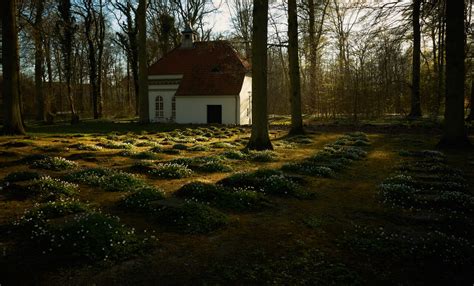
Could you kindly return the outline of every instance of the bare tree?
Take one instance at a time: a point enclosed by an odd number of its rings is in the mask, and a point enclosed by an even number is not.
[[[413,118],[417,118],[422,116],[421,108],[420,93],[420,77],[421,37],[420,16],[421,4],[421,0],[413,0],[412,22],[413,28],[413,52],[412,75],[412,87],[411,110],[409,116]]]
[[[446,6],[446,97],[445,120],[444,133],[442,138],[438,145],[439,147],[448,148],[470,147],[471,145],[467,136],[464,121],[464,106],[465,62],[465,28],[464,23],[465,9],[465,5],[464,1],[447,1]]]
[[[288,37],[289,45],[288,43],[289,65],[290,91],[291,113],[291,127],[289,135],[304,134],[301,105],[301,92],[300,75],[298,41],[298,21],[296,0],[288,0]]]
[[[67,93],[67,97],[69,101],[70,110],[71,114],[71,123],[76,125],[79,121],[79,116],[76,111],[73,94],[72,88],[73,68],[73,49],[76,27],[74,18],[72,15],[71,4],[70,0],[60,0],[58,7],[58,10],[60,14],[60,21],[57,25],[60,32],[60,41],[62,56],[64,67],[63,66],[64,77],[66,81]]]
[[[252,87],[252,128],[251,137],[246,148],[258,150],[273,149],[268,133],[267,93],[267,56],[268,8],[269,7],[268,0],[255,0],[253,10],[253,25],[252,48],[252,57],[253,67],[252,72],[253,76]]]
[[[146,37],[147,33],[146,28],[146,12],[147,0],[140,0],[139,3],[137,16],[138,32],[139,30],[138,37],[139,63],[139,103],[140,101],[139,110],[139,119],[140,123],[149,123],[149,114],[148,91],[147,61]]]
[[[7,1],[0,1],[2,30],[2,56],[3,86],[4,116],[2,133],[7,135],[26,134],[21,116],[20,105],[19,82],[19,65],[18,44],[17,21],[16,22],[17,5],[16,0],[11,0]]]

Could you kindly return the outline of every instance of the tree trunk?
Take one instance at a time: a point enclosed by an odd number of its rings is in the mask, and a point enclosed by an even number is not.
[[[36,119],[43,122],[46,122],[46,101],[44,96],[43,87],[43,34],[42,24],[43,18],[44,5],[43,1],[35,1],[35,20],[33,29],[34,29],[35,62],[35,94],[36,104],[37,110]]]
[[[303,125],[301,105],[301,90],[298,48],[298,34],[297,9],[296,0],[289,0],[288,3],[288,34],[289,44],[288,48],[289,60],[290,94],[291,112],[291,128],[289,134],[293,135],[304,134]]]
[[[19,83],[19,65],[18,42],[18,38],[16,18],[17,9],[16,0],[10,0],[6,1],[1,1],[0,7],[2,19],[2,49],[3,59],[2,63],[3,75],[3,93],[4,111],[3,134],[10,135],[21,134],[25,134],[24,126],[22,121],[20,107],[20,97],[18,85]]]
[[[465,39],[464,14],[465,6],[464,1],[447,1],[446,6],[446,97],[445,120],[444,133],[441,140],[438,144],[439,147],[446,148],[456,148],[469,147],[470,143],[467,134],[464,123],[464,103],[465,59]]]
[[[421,42],[421,33],[420,20],[421,0],[413,0],[413,9],[412,13],[413,19],[413,52],[412,75],[412,87],[411,110],[409,116],[413,118],[417,118],[422,116],[421,108],[420,95],[420,70]]]
[[[466,120],[466,121],[470,122],[474,121],[474,78],[471,82],[470,99],[469,103],[470,107],[470,111],[469,115]]]
[[[147,66],[146,36],[146,0],[140,0],[138,9],[137,18],[137,22],[139,31],[138,35],[139,63],[139,120],[141,124],[149,123],[149,114],[148,91]]]
[[[268,0],[255,0],[253,10],[253,24],[252,47],[253,78],[252,85],[252,128],[251,137],[247,146],[248,149],[259,150],[273,149],[268,133],[267,94],[267,54],[268,10]]]

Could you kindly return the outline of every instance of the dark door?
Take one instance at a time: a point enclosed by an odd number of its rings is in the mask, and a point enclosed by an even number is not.
[[[207,105],[207,123],[210,124],[222,124],[222,105]]]

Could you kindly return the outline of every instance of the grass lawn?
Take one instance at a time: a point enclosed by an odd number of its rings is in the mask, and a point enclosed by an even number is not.
[[[270,130],[275,150],[271,152],[247,152],[243,150],[251,129],[238,127],[151,125],[141,126],[128,122],[119,123],[90,121],[77,126],[31,126],[27,137],[0,137],[0,284],[89,285],[183,285],[248,285],[276,284],[281,285],[397,285],[428,284],[471,285],[474,280],[474,151],[440,152],[433,149],[440,135],[429,127],[404,124],[394,128],[388,123],[343,127],[339,125],[309,126],[307,135],[288,138],[286,127],[276,126]]]

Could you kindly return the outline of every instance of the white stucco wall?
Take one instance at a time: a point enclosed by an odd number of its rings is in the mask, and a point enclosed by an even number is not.
[[[156,85],[148,84],[149,110],[149,116],[150,122],[168,122],[172,121],[172,100],[179,86],[178,84],[164,84]],[[153,81],[160,80],[177,80],[182,79],[182,75],[170,75],[166,76],[148,76],[149,83]],[[163,118],[160,119],[156,117],[156,99],[159,95],[163,97]]]
[[[253,122],[251,122],[252,114],[251,115],[252,109],[251,101],[252,87],[252,77],[250,76],[245,76],[245,77],[242,88],[240,94],[240,125],[249,125]]]
[[[236,121],[236,113],[238,112],[236,109],[236,96],[180,96],[176,98],[176,122],[182,124],[187,124],[191,123],[198,124],[207,124],[207,105],[222,105],[222,124],[239,124]]]

